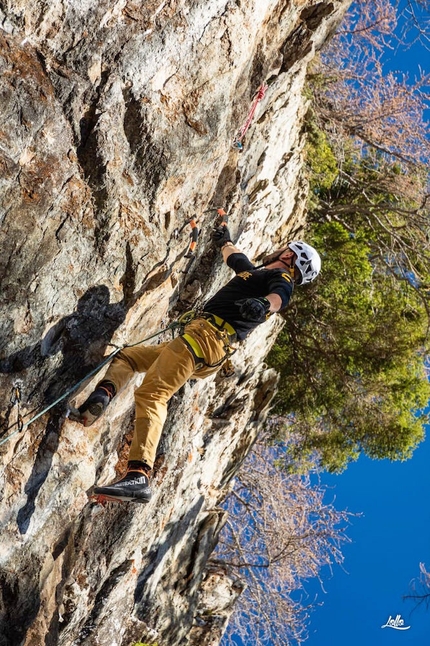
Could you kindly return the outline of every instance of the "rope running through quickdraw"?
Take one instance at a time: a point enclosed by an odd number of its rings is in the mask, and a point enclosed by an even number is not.
[[[242,141],[245,135],[251,124],[257,108],[258,103],[264,98],[266,90],[268,89],[268,86],[263,83],[260,87],[251,106],[248,116],[244,124],[236,134],[233,143],[233,147],[237,148],[241,151],[243,148]]]
[[[4,430],[4,434],[16,426],[18,427],[14,432],[0,440],[0,446],[5,443],[17,434],[24,431],[34,422],[58,404],[67,398],[89,379],[101,370],[115,356],[124,349],[133,347],[150,340],[169,330],[175,330],[183,325],[178,321],[174,321],[166,327],[151,335],[132,344],[127,344],[117,348],[111,353],[82,379],[69,389],[53,402],[44,408],[26,422],[25,423],[20,413],[21,392],[19,387],[14,387],[11,399],[13,405],[17,404],[17,421]]]

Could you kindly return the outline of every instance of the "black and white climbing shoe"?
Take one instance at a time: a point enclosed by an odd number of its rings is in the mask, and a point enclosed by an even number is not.
[[[149,483],[149,479],[147,475],[141,471],[131,471],[130,469],[122,479],[109,485],[94,488],[94,496],[98,502],[113,501],[121,501],[141,503],[148,503],[153,495]]]

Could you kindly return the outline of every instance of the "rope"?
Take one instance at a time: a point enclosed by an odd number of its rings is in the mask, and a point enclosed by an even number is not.
[[[67,398],[84,383],[98,372],[117,354],[124,349],[134,347],[151,339],[156,337],[169,330],[173,330],[181,325],[179,321],[174,321],[166,327],[147,337],[132,344],[127,344],[121,347],[118,347],[111,353],[98,365],[76,384],[69,389],[53,402],[44,408],[25,423],[20,413],[21,392],[16,388],[14,388],[13,399],[13,403],[18,405],[18,421],[5,429],[5,433],[18,424],[18,429],[6,437],[0,440],[0,446],[4,444],[17,434],[24,431],[34,422],[62,401]]]
[[[241,150],[243,147],[241,142],[250,126],[254,116],[259,101],[263,99],[268,86],[263,83],[260,87],[252,104],[247,118],[244,124],[240,130],[236,134],[233,145]]]

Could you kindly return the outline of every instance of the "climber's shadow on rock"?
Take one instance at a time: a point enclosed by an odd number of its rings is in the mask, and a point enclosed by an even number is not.
[[[25,486],[24,492],[27,494],[27,500],[23,507],[19,510],[17,517],[17,522],[18,528],[21,534],[26,534],[33,514],[35,510],[35,504],[36,498],[49,473],[52,463],[52,459],[58,447],[60,430],[63,419],[61,413],[53,411],[50,415],[48,423],[42,439],[39,445],[33,466],[31,474]]]
[[[123,323],[127,312],[124,300],[117,303],[110,303],[109,289],[103,284],[91,288],[79,299],[75,311],[60,320],[50,329],[39,343],[27,347],[0,361],[0,373],[18,374],[25,369],[34,366],[41,368],[48,357],[61,353],[63,358],[53,374],[51,374],[43,396],[44,403],[48,404],[60,397],[64,390],[83,378],[102,360],[106,349],[116,329]]]
[[[60,320],[51,328],[40,342],[34,346],[26,348],[7,359],[7,371],[2,365],[2,371],[14,373],[31,366],[41,367],[47,357],[61,353],[61,362],[50,379],[43,393],[44,404],[52,403],[71,387],[86,376],[103,358],[107,345],[115,331],[125,319],[126,309],[123,301],[116,303],[110,303],[109,289],[104,285],[91,287],[79,300],[74,312]],[[26,534],[35,508],[36,498],[50,471],[53,456],[58,448],[60,431],[64,417],[60,407],[56,407],[50,413],[49,419],[36,455],[31,474],[25,486],[27,501],[19,511],[17,518],[18,527],[21,534]]]
[[[91,287],[78,301],[76,310],[56,323],[38,344],[24,349],[7,359],[7,371],[2,365],[2,371],[14,373],[31,366],[42,367],[44,362],[50,356],[62,354],[60,364],[51,377],[43,393],[44,403],[48,404],[55,401],[69,388],[83,378],[102,360],[106,347],[115,331],[124,320],[126,311],[123,301],[111,304],[109,290],[105,285]],[[64,417],[58,406],[50,412],[48,422],[36,454],[31,474],[25,486],[27,501],[18,513],[17,522],[20,533],[26,534],[35,508],[36,498],[50,471],[53,456],[58,448],[60,431]]]
[[[140,288],[136,290],[136,272],[129,242],[126,242],[126,265],[124,273],[120,280],[123,292],[122,301],[111,304],[109,290],[106,285],[99,285],[89,288],[79,300],[74,311],[59,321],[47,332],[42,340],[0,360],[0,374],[17,374],[33,366],[40,379],[47,383],[43,390],[43,404],[51,404],[68,389],[81,380],[101,362],[114,333],[124,321],[127,312],[146,291],[155,287],[152,283],[155,277],[145,278]],[[63,358],[53,372],[51,367],[46,379],[44,373],[46,359],[61,353]],[[40,385],[36,383],[35,388],[39,389]],[[33,394],[34,390],[26,395]]]
[[[52,326],[39,343],[28,346],[8,357],[0,360],[0,373],[17,374],[28,368],[33,367],[32,391],[40,389],[40,382],[44,381],[43,395],[37,399],[43,399],[42,405],[48,405],[53,403],[72,387],[82,380],[102,361],[113,334],[125,319],[127,312],[147,288],[147,280],[143,283],[139,290],[135,291],[135,276],[129,244],[127,242],[126,255],[126,270],[120,281],[123,289],[123,299],[119,302],[111,304],[109,289],[104,284],[92,287],[78,300],[75,310]],[[61,406],[57,406],[51,410],[46,428],[36,454],[32,472],[25,486],[27,501],[18,514],[17,521],[19,530],[23,535],[27,532],[35,507],[36,498],[50,471],[53,456],[58,448],[60,431],[64,417]],[[47,359],[56,355],[61,355],[54,370],[45,366]],[[39,381],[34,383],[36,375]],[[47,380],[44,374],[50,376]]]
[[[50,403],[59,397],[71,384],[84,378],[102,359],[109,343],[115,331],[124,321],[126,314],[124,300],[118,303],[110,303],[110,296],[108,288],[104,284],[90,288],[79,300],[75,311],[55,324],[47,333],[40,343],[40,351],[43,358],[62,352],[62,362],[56,371],[44,393],[46,403]]]

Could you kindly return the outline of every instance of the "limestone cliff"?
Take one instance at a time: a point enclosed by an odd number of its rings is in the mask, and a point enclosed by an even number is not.
[[[282,324],[275,317],[254,333],[235,355],[236,377],[227,381],[218,377],[186,385],[172,401],[157,464],[154,498],[148,506],[110,505],[104,508],[87,500],[93,484],[110,480],[123,463],[133,421],[132,387],[112,404],[104,419],[88,430],[68,420],[62,403],[16,434],[17,405],[9,399],[18,386],[22,396],[20,411],[25,421],[84,377],[111,349],[108,344],[133,343],[154,333],[192,305],[200,305],[230,277],[209,241],[217,207],[229,208],[231,232],[241,248],[254,258],[301,230],[304,220],[306,185],[302,171],[304,139],[302,129],[306,104],[302,91],[307,65],[347,8],[344,0],[317,3],[307,0],[50,0],[1,0],[0,9],[1,302],[2,306],[0,361],[2,441],[1,447],[0,645],[125,646],[138,640],[157,642],[161,646],[217,644],[241,585],[207,563],[225,519],[220,505],[262,422],[277,380],[262,362]],[[245,138],[243,153],[231,144],[246,118],[256,92],[264,82],[269,86]],[[193,215],[201,230],[194,263],[185,258]],[[78,403],[94,387],[94,378],[74,395]]]

